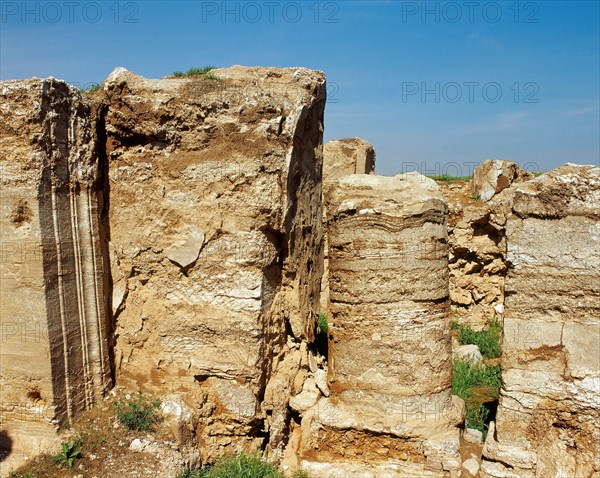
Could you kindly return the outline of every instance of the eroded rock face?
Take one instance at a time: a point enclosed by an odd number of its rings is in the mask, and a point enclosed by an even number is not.
[[[472,185],[473,193],[478,196],[484,201],[488,201],[496,194],[507,188],[514,182],[518,182],[532,179],[534,175],[519,168],[517,163],[504,160],[486,160],[474,170]]]
[[[462,402],[453,400],[451,393],[451,346],[448,310],[447,227],[447,206],[436,183],[415,172],[390,178],[365,175],[346,176],[333,183],[328,195],[328,229],[330,249],[330,302],[329,379],[330,397],[321,399],[302,419],[302,438],[299,452],[305,467],[316,476],[369,476],[370,470],[389,476],[449,476],[460,468],[458,423],[462,420]]]
[[[472,197],[472,183],[454,183],[439,182],[449,207],[448,230],[450,281],[450,297],[455,319],[475,329],[481,329],[492,319],[502,319],[504,298],[504,282],[507,269],[505,227],[511,211],[513,194],[520,183],[515,183],[497,194],[488,202]]]
[[[303,387],[295,379],[300,367],[299,342],[313,340],[322,266],[321,247],[321,182],[323,115],[325,100],[325,82],[323,74],[305,69],[231,68],[212,71],[220,80],[197,78],[149,80],[120,69],[112,73],[103,87],[103,96],[97,105],[99,121],[104,125],[111,207],[109,219],[111,263],[114,287],[112,304],[117,324],[116,362],[118,383],[159,393],[180,393],[200,414],[197,437],[205,460],[243,443],[252,449],[269,432],[274,449],[282,441],[289,417],[288,400]]]
[[[504,333],[502,356],[503,378],[496,427],[490,430],[484,451],[487,460],[482,465],[483,477],[592,477],[600,473],[597,459],[599,452],[600,408],[598,404],[598,388],[600,384],[600,365],[598,357],[600,344],[600,167],[565,165],[519,186],[514,195],[512,213],[506,224],[507,258],[511,265],[506,278]]]
[[[111,384],[111,367],[109,361],[109,326],[106,313],[107,295],[102,236],[99,219],[103,204],[94,131],[88,106],[84,104],[77,90],[63,82],[51,79],[0,82],[0,241],[2,248],[0,267],[0,324],[2,333],[0,348],[0,408],[3,449],[10,446],[9,464],[16,463],[26,455],[45,451],[56,442],[55,430],[101,399]]]

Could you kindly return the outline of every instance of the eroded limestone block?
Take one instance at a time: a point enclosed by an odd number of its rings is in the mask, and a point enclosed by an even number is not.
[[[291,364],[283,357],[296,352],[287,342],[287,329],[297,342],[313,340],[322,266],[321,247],[321,185],[323,114],[325,101],[325,80],[322,73],[303,69],[248,68],[239,66],[211,71],[219,80],[197,77],[154,80],[142,78],[121,68],[111,73],[97,99],[98,123],[105,125],[110,205],[110,241],[113,276],[118,278],[120,305],[115,309],[117,382],[159,393],[179,393],[201,415],[197,429],[204,460],[208,459],[242,443],[253,449],[262,429],[285,430],[289,416],[288,404],[300,359]],[[281,434],[275,433],[270,445],[276,447]]]
[[[533,174],[521,169],[517,163],[504,160],[486,160],[474,170],[472,183],[473,193],[479,196],[481,200],[488,201],[496,194],[508,187],[514,182],[525,181],[534,177]]]
[[[600,408],[598,401],[600,382],[600,333],[600,168],[567,164],[519,186],[514,196],[512,212],[506,226],[507,258],[511,265],[506,278],[504,335],[502,353],[503,377],[495,433],[489,433],[484,452],[489,462],[482,468],[485,476],[510,476],[505,465],[519,476],[552,477],[557,476],[590,477],[599,472],[597,457],[599,453]]]
[[[375,171],[375,151],[372,145],[368,142],[360,138],[346,138],[341,140],[334,140],[329,142],[324,145],[323,180],[327,183],[348,175],[355,174],[368,174],[373,175]]]

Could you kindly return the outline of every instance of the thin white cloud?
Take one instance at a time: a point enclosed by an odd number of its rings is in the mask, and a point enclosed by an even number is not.
[[[587,115],[593,113],[598,114],[599,110],[599,106],[591,106],[579,108],[575,109],[565,110],[561,112],[561,116],[566,117],[575,117]]]
[[[502,130],[513,129],[521,126],[523,120],[529,116],[529,113],[525,111],[518,111],[520,112],[506,113],[502,114],[495,118],[495,119],[492,123],[493,128],[497,130]]]

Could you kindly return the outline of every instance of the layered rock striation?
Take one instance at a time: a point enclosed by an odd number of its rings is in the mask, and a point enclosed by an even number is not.
[[[600,380],[600,233],[600,168],[567,164],[519,186],[514,195],[511,214],[506,224],[507,256],[510,265],[506,279],[504,333],[502,352],[502,385],[496,424],[490,428],[484,450],[485,461],[482,466],[482,476],[488,477],[595,477],[600,475],[599,454],[600,407],[598,403]]]
[[[316,476],[372,476],[364,473],[382,473],[386,476],[455,476],[460,466],[458,425],[463,419],[463,401],[453,399],[451,392],[452,370],[448,289],[447,206],[435,182],[415,173],[389,178],[365,175],[346,176],[333,183],[328,194],[328,212],[330,309],[328,373],[330,396],[321,398],[314,407],[302,416],[302,438],[299,452],[304,467]]]
[[[106,311],[108,296],[108,279],[100,217],[104,204],[95,136],[89,107],[76,89],[51,78],[46,80],[9,81],[0,83],[0,203],[2,210],[0,221],[0,241],[2,248],[0,267],[0,321],[1,327],[0,410],[3,429],[14,453],[36,453],[44,450],[53,440],[55,427],[67,424],[81,412],[96,404],[112,385],[110,356],[111,328]]]

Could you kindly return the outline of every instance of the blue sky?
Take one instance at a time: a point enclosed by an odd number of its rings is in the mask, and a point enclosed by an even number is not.
[[[548,170],[566,162],[600,165],[600,1],[463,1],[451,2],[381,1],[197,1],[80,1],[30,2],[0,1],[0,79],[54,76],[80,86],[101,81],[118,65],[147,77],[163,77],[177,70],[208,65],[227,66],[235,64],[275,66],[307,66],[327,73],[329,99],[326,110],[325,140],[359,136],[373,143],[377,152],[377,173],[387,175],[414,169],[430,174],[470,174],[472,167],[488,157],[513,160],[530,170]]]

